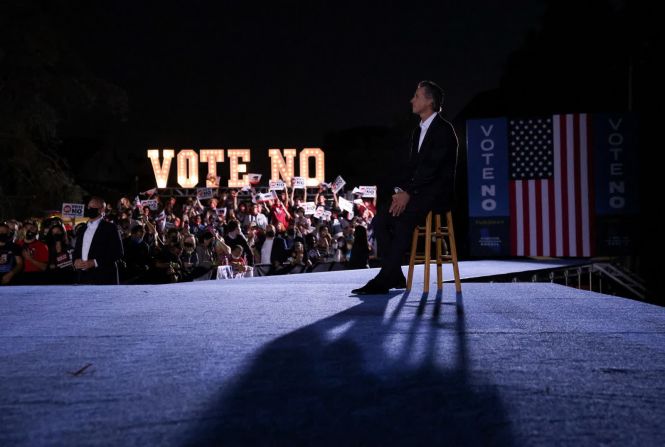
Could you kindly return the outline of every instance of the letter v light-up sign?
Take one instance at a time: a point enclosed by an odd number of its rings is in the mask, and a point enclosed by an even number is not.
[[[159,149],[148,149],[147,154],[152,164],[153,170],[158,188],[166,188],[172,160],[175,155],[174,149],[164,149],[162,152],[164,162],[160,166],[159,157]]]

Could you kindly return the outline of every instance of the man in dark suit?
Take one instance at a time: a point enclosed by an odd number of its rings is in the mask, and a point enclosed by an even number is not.
[[[453,199],[454,181],[458,147],[458,140],[452,124],[442,118],[439,114],[443,99],[443,90],[432,81],[421,81],[418,86],[411,101],[413,113],[420,117],[420,124],[412,131],[408,148],[402,148],[396,157],[396,167],[391,177],[393,190],[390,202],[379,206],[373,225],[382,267],[378,275],[364,286],[351,292],[359,295],[386,294],[392,288],[404,288],[406,283],[401,267],[401,261],[410,244],[413,230],[416,225],[424,222],[425,217],[430,210],[443,213],[451,209]]]
[[[106,206],[104,200],[98,197],[94,197],[89,200],[85,214],[89,219],[85,227],[81,228],[77,236],[74,254],[74,267],[79,275],[79,284],[95,284],[99,285],[106,284],[119,284],[118,263],[123,256],[123,245],[116,225],[103,219]]]

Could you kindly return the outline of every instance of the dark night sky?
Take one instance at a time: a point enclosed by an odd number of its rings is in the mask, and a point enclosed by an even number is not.
[[[519,0],[507,5],[479,0],[463,2],[435,2],[436,7],[415,3],[363,5],[358,4],[286,2],[269,5],[254,3],[220,7],[221,2],[150,2],[118,1],[70,3],[55,13],[71,44],[97,76],[118,84],[129,94],[130,115],[125,134],[131,152],[153,147],[248,147],[260,151],[272,147],[301,147],[321,145],[327,132],[371,125],[389,125],[410,113],[408,101],[418,80],[431,79],[441,84],[447,92],[446,115],[453,118],[475,94],[497,86],[506,57],[522,44],[529,29],[537,29],[545,7],[542,1]]]

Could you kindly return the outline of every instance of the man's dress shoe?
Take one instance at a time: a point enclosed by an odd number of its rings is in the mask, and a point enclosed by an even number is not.
[[[366,285],[360,288],[354,289],[352,291],[353,294],[360,295],[379,295],[388,294],[389,288],[385,286],[379,284],[373,280],[370,280]]]

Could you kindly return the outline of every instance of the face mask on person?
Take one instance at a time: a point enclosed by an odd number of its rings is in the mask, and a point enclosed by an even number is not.
[[[36,232],[28,231],[27,233],[26,231],[25,239],[26,241],[30,240],[31,241],[35,239],[37,234]]]
[[[63,240],[63,234],[61,233],[52,233],[51,235],[51,239],[54,241],[58,242]]]
[[[92,219],[99,217],[100,213],[100,210],[97,208],[92,208],[88,207],[85,211],[84,216],[85,214],[85,217]]]

